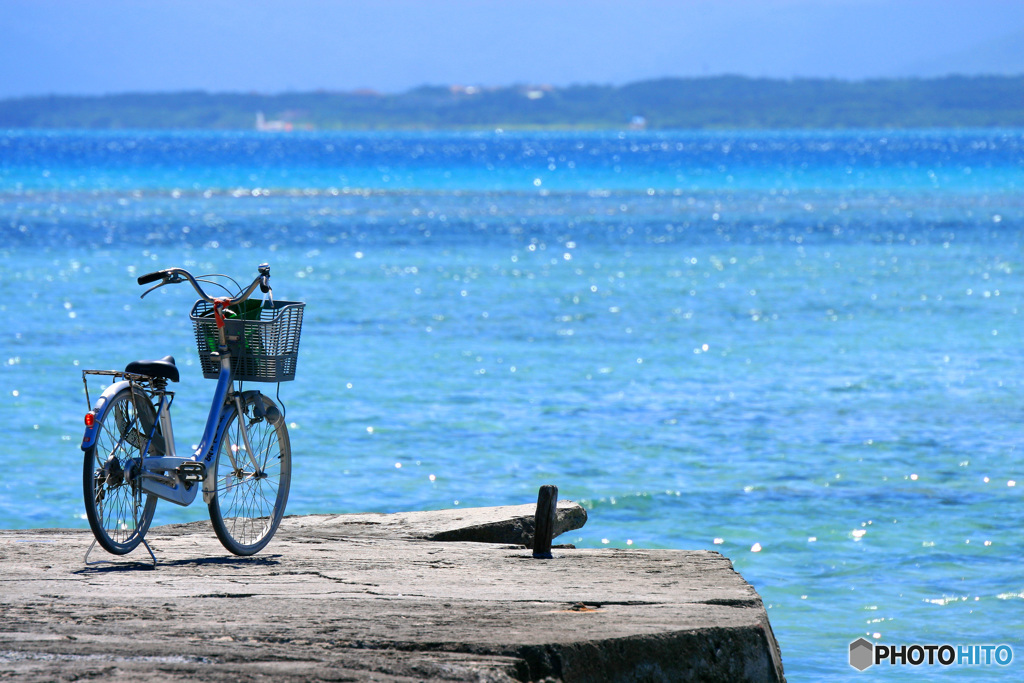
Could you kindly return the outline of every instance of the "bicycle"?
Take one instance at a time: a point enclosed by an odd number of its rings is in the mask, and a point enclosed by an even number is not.
[[[261,264],[254,282],[244,288],[231,278],[221,275],[193,275],[182,268],[169,268],[137,277],[139,286],[161,281],[141,296],[167,284],[190,283],[200,297],[192,307],[191,316],[204,378],[218,380],[202,438],[190,457],[177,456],[170,413],[175,394],[166,387],[181,378],[173,357],[129,362],[123,371],[84,370],[82,374],[89,411],[85,417],[83,491],[88,522],[95,538],[85,558],[97,543],[111,554],[125,555],[143,543],[156,564],[156,557],[145,539],[159,498],[188,507],[201,489],[216,535],[227,550],[236,555],[252,555],[265,548],[278,528],[287,502],[291,476],[291,449],[284,413],[272,399],[258,390],[242,390],[242,382],[279,382],[294,380],[305,303],[272,299],[269,264]],[[238,290],[233,297],[213,297],[205,292],[199,282],[216,285],[231,293],[225,284],[209,278],[227,278]],[[89,402],[88,376],[113,377],[94,405]],[[264,300],[249,299],[259,286]]]

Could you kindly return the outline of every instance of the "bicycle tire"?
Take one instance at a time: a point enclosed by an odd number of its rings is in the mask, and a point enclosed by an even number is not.
[[[214,494],[209,504],[209,513],[216,535],[227,550],[236,555],[252,555],[263,549],[274,535],[283,516],[290,488],[291,456],[289,436],[282,415],[273,401],[259,392],[244,394],[242,408],[250,443],[254,452],[254,458],[249,458],[238,421],[239,415],[237,409],[231,411],[213,466]],[[261,399],[264,404],[261,412],[256,404]],[[252,459],[259,465],[254,470]]]
[[[142,491],[137,473],[146,441],[137,410],[147,412],[149,425],[155,421],[155,411],[148,397],[137,389],[133,391],[127,387],[114,396],[98,426],[96,440],[84,453],[83,478],[83,494],[88,522],[97,542],[107,551],[116,555],[124,555],[135,549],[142,541],[153,519],[157,497]]]

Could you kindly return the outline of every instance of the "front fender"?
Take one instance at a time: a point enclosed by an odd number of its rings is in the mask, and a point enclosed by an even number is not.
[[[113,398],[116,394],[130,386],[130,382],[126,381],[120,381],[114,383],[107,387],[93,405],[92,412],[95,418],[92,427],[86,427],[81,447],[83,451],[87,450],[94,445],[100,427]]]

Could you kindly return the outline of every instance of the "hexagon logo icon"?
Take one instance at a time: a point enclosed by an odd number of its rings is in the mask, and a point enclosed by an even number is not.
[[[849,661],[850,665],[860,671],[863,671],[874,664],[874,647],[872,643],[862,637],[857,640],[850,643],[849,652]]]

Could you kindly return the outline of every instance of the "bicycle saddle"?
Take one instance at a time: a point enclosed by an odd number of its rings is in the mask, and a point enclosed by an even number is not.
[[[134,361],[128,364],[125,368],[125,372],[144,375],[151,377],[157,377],[166,379],[173,382],[179,382],[179,372],[173,357],[169,355],[157,360],[144,360]]]

